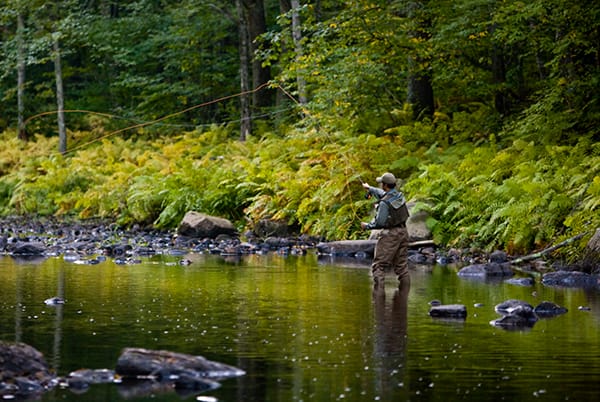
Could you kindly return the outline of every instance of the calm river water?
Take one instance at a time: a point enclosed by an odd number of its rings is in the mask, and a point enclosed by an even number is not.
[[[239,367],[248,373],[244,376],[222,381],[220,388],[200,395],[181,396],[175,393],[135,396],[115,384],[95,385],[81,395],[60,387],[43,396],[41,401],[175,401],[188,400],[211,401],[472,401],[600,401],[600,291],[523,286],[458,279],[455,267],[412,267],[410,293],[400,291],[390,276],[384,293],[373,295],[368,264],[318,259],[315,255],[300,256],[250,256],[232,260],[210,255],[190,255],[191,266],[179,266],[177,257],[154,257],[135,265],[116,265],[111,259],[96,265],[77,265],[56,257],[37,262],[20,262],[0,256],[0,340],[23,341],[40,350],[60,376],[81,368],[113,368],[123,347],[143,347],[199,355]],[[539,321],[528,331],[508,331],[490,326],[489,321],[500,317],[493,311],[496,304],[515,297],[535,305],[547,299],[570,309],[567,314]],[[429,318],[429,300],[467,305],[468,317],[463,322]],[[67,303],[60,307],[45,306],[44,299],[62,295]],[[579,310],[580,305],[592,310]]]

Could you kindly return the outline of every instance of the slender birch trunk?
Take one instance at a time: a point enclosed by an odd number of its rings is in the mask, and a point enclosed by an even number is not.
[[[291,0],[292,16],[292,33],[296,56],[297,63],[302,63],[301,59],[303,55],[301,25],[299,13],[300,5],[299,0]],[[307,103],[306,82],[303,73],[303,69],[297,69],[297,76],[298,98],[300,105],[304,105]]]
[[[18,138],[22,140],[27,140],[27,135],[24,123],[24,101],[25,79],[25,56],[24,33],[24,23],[22,14],[20,12],[17,17],[17,92],[18,114]]]
[[[64,105],[64,92],[62,76],[61,55],[59,37],[57,36],[54,40],[53,47],[54,45],[54,57],[55,73],[56,87],[57,109],[57,115],[59,135],[59,152],[63,154],[66,153],[67,145],[66,128],[65,124]]]
[[[236,2],[239,24],[239,37],[240,41],[239,46],[240,70],[240,88],[242,93],[240,99],[240,106],[241,110],[240,121],[240,141],[245,141],[248,136],[250,135],[252,127],[250,106],[249,83],[249,64],[250,60],[249,53],[249,34],[246,14],[242,0],[237,0]]]

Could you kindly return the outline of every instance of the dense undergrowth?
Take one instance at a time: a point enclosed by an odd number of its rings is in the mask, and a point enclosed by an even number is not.
[[[585,232],[591,234],[600,224],[600,144],[583,135],[567,146],[506,137],[499,141],[494,134],[480,135],[479,141],[463,140],[453,131],[461,127],[458,115],[453,124],[413,123],[390,130],[386,136],[361,135],[351,136],[314,129],[291,129],[285,134],[268,133],[239,142],[232,131],[223,127],[160,138],[145,137],[143,132],[127,139],[115,136],[97,141],[63,155],[56,153],[58,139],[39,136],[28,142],[17,140],[15,132],[4,132],[0,142],[0,212],[4,215],[58,216],[65,218],[108,218],[123,225],[152,224],[159,228],[174,228],[188,209],[230,218],[242,230],[262,218],[280,219],[300,227],[303,232],[331,239],[362,238],[358,223],[372,214],[372,202],[364,199],[360,181],[372,182],[382,171],[391,171],[401,178],[403,188],[409,199],[416,201],[416,208],[427,210],[431,215],[428,223],[438,244],[458,247],[503,248],[512,253],[525,253]],[[95,134],[87,132],[72,132],[71,144],[87,143]],[[577,253],[577,245],[567,252]]]

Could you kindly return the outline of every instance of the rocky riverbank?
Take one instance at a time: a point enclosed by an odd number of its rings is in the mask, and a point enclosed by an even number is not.
[[[0,253],[17,258],[34,258],[61,257],[82,264],[95,264],[110,257],[118,264],[136,264],[143,257],[158,255],[182,256],[181,264],[189,263],[183,257],[190,253],[207,253],[228,256],[274,253],[285,255],[303,255],[310,251],[323,256],[350,258],[367,264],[373,256],[376,239],[326,242],[316,237],[292,235],[287,229],[263,223],[255,229],[240,236],[229,221],[197,213],[188,213],[176,230],[167,231],[146,227],[123,228],[111,222],[100,220],[74,221],[51,219],[29,219],[21,217],[4,218],[0,220]],[[463,268],[457,273],[463,277],[488,279],[493,278],[511,277],[516,271],[527,274],[549,273],[553,271],[586,271],[584,275],[572,275],[562,274],[547,280],[547,284],[561,286],[599,286],[600,264],[593,258],[578,265],[568,266],[556,263],[552,265],[541,259],[529,261],[527,264],[516,266],[510,256],[501,251],[487,253],[472,249],[445,249],[437,247],[432,241],[414,235],[422,233],[422,229],[409,228],[409,262],[416,265],[453,264]],[[591,256],[599,256],[600,230],[591,239],[589,249]]]
[[[119,388],[119,393],[128,399],[136,397],[148,397],[167,392],[176,392],[183,397],[194,395],[220,387],[219,381],[244,375],[244,371],[236,367],[209,360],[201,356],[195,356],[162,350],[152,350],[136,348],[127,348],[122,351],[114,369],[80,369],[71,373],[65,377],[58,377],[49,366],[41,352],[29,345],[22,343],[5,342],[0,340],[0,399],[37,400],[45,393],[57,387],[70,389],[74,393],[81,394],[94,384],[116,384]]]
[[[96,264],[108,258],[119,264],[133,264],[141,262],[141,258],[156,255],[182,256],[182,264],[187,263],[183,258],[188,253],[216,254],[229,257],[256,254],[276,253],[280,255],[303,255],[309,252],[315,252],[320,256],[338,259],[349,259],[368,266],[373,256],[376,240],[372,237],[366,240],[338,241],[329,242],[317,237],[304,235],[298,236],[287,230],[270,225],[263,223],[255,230],[239,235],[229,223],[217,218],[193,215],[187,217],[176,230],[167,231],[146,227],[121,228],[114,223],[100,220],[78,221],[64,221],[53,219],[37,219],[7,218],[0,220],[0,253],[22,259],[61,257],[80,264]],[[409,250],[409,262],[422,265],[483,263],[489,260],[488,254],[472,250],[441,250],[431,241],[412,235]]]

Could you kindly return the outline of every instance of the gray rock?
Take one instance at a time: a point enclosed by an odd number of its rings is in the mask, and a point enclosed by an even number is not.
[[[508,257],[506,253],[506,252],[499,250],[492,252],[489,257],[489,261],[495,263],[501,264],[507,262],[508,262]]]
[[[429,217],[429,213],[425,211],[412,212],[413,206],[414,208],[414,203],[407,203],[410,215],[406,223],[407,230],[409,237],[409,241],[414,241],[427,240],[432,239],[432,232],[427,226],[426,222]]]
[[[137,348],[125,348],[118,359],[115,372],[124,378],[147,378],[154,375],[160,381],[168,380],[175,377],[181,378],[184,373],[187,378],[203,378],[222,379],[244,375],[244,371],[232,366],[221,363],[208,360],[204,357],[184,354],[161,350],[152,350]]]
[[[365,254],[372,257],[374,255],[374,251],[377,241],[375,240],[348,240],[346,241],[341,241],[325,242],[317,244],[317,250],[321,255],[342,256],[353,256],[357,253]]]
[[[46,248],[44,244],[40,242],[24,242],[20,241],[16,243],[8,245],[7,249],[11,255],[16,256],[42,256],[46,253]]]
[[[519,315],[506,315],[501,318],[491,321],[490,324],[494,326],[501,327],[507,329],[515,329],[532,328],[537,320],[536,318],[532,318],[526,317]]]
[[[428,260],[426,256],[422,254],[417,252],[413,253],[411,251],[408,256],[408,261],[415,264],[425,264],[429,261]]]
[[[237,231],[233,225],[229,220],[192,211],[186,213],[178,228],[178,234],[185,236],[196,238],[215,238],[219,235],[236,235]]]
[[[432,317],[441,318],[466,318],[467,314],[467,310],[465,305],[459,304],[450,304],[448,305],[432,305],[429,311],[429,315]]]
[[[252,234],[257,237],[261,238],[272,237],[285,237],[290,235],[293,231],[286,222],[281,220],[261,219],[253,226],[252,230]]]
[[[469,277],[480,278],[493,277],[512,276],[513,272],[508,263],[501,264],[492,262],[493,263],[481,264],[475,264],[464,267],[457,273],[461,277]]]
[[[546,286],[573,287],[580,287],[585,288],[596,287],[600,285],[600,279],[598,276],[576,271],[557,271],[544,274],[541,282]]]
[[[506,280],[505,282],[513,285],[524,286],[533,286],[535,283],[534,279],[529,277],[525,277],[527,278],[511,278]]]
[[[525,301],[514,299],[509,299],[495,306],[495,311],[500,314],[509,315],[515,313],[519,313],[523,315],[528,315],[533,312],[533,306]]]
[[[113,370],[105,369],[80,369],[70,373],[66,379],[67,383],[72,390],[83,390],[89,388],[90,385],[95,384],[104,384],[113,383],[115,380],[115,374]]]
[[[538,320],[538,318],[534,312],[533,306],[527,302],[515,299],[510,299],[495,306],[495,311],[505,316],[490,322],[491,325],[508,329],[531,328]]]
[[[534,308],[534,312],[538,317],[543,318],[548,318],[567,313],[568,309],[564,307],[558,305],[552,302],[544,301]]]
[[[41,352],[31,346],[21,343],[11,343],[0,341],[0,396],[4,399],[9,399],[14,396],[25,398],[34,397],[55,386],[55,376],[49,368]]]

